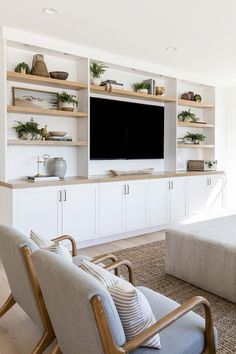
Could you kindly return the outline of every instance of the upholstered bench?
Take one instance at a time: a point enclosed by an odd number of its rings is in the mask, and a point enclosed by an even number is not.
[[[224,298],[236,303],[236,215],[229,216],[181,226],[177,228],[167,230],[166,235],[166,273],[176,277]]]

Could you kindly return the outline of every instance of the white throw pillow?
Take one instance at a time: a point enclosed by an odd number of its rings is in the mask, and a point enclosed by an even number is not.
[[[127,340],[129,340],[156,322],[156,320],[149,303],[145,296],[140,291],[127,281],[118,277],[106,270],[86,260],[82,260],[81,267],[82,269],[100,281],[108,290],[112,297],[120,317],[121,323],[122,323]],[[143,346],[152,347],[157,349],[161,348],[159,334],[157,334],[144,343]]]
[[[71,254],[68,249],[59,242],[54,242],[45,240],[45,239],[32,231],[31,230],[30,237],[36,244],[37,244],[39,248],[48,250],[49,251],[57,254],[61,256],[67,260],[72,263],[73,262]]]

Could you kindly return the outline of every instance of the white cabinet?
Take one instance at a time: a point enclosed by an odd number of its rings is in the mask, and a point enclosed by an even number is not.
[[[17,209],[17,214],[16,223],[15,227],[23,233],[29,236],[31,230],[49,239],[55,237],[61,233],[61,213],[60,192],[58,187],[42,187],[37,188],[23,189],[16,191]]]
[[[96,236],[96,222],[97,200],[97,184],[91,184],[83,184],[79,185],[67,186],[62,190],[62,216],[63,214],[62,223],[62,233],[72,235],[78,242],[97,237]]]
[[[125,204],[124,196],[126,185],[122,182],[114,182],[110,183],[100,183],[98,187],[99,193],[99,198],[98,216],[99,234],[103,236],[110,234],[115,234],[124,232],[124,202]]]
[[[187,217],[187,207],[186,200],[187,202],[186,193],[186,179],[182,177],[178,177],[180,178],[174,178],[170,180],[170,201],[169,199],[170,206],[169,210],[170,214],[169,213],[171,223],[176,222],[183,220]]]
[[[197,215],[202,214],[205,212],[205,208],[207,188],[208,177],[204,176],[201,176],[197,177],[193,177],[188,180],[188,216],[191,217]]]
[[[169,191],[170,185],[169,180],[165,179],[157,179],[149,180],[148,189],[148,222],[149,226],[165,225],[169,223]]]
[[[205,207],[205,212],[208,213],[219,213],[223,208],[223,192],[224,188],[223,187],[223,183],[224,179],[220,176],[209,176],[207,180],[206,194]]]
[[[147,223],[147,204],[146,200],[147,196],[147,180],[138,180],[134,181],[129,181],[126,183],[125,206],[125,222],[126,230],[133,230],[140,229],[145,227]]]

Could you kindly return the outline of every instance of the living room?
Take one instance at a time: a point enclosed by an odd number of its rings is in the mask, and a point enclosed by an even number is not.
[[[51,354],[111,354],[126,353],[167,354],[236,354],[236,242],[235,238],[236,216],[235,112],[236,84],[236,51],[234,47],[236,3],[230,0],[227,7],[223,3],[211,0],[194,3],[167,1],[163,3],[152,0],[146,4],[131,0],[119,3],[72,0],[67,3],[52,0],[30,3],[26,0],[17,3],[3,1],[0,17],[0,290],[0,354]]]

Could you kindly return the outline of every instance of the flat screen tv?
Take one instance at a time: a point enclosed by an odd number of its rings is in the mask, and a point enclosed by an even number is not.
[[[127,102],[115,100],[91,97],[90,100],[90,156],[91,160],[126,159],[163,159],[164,147],[164,107],[138,103]]]

